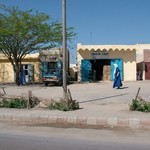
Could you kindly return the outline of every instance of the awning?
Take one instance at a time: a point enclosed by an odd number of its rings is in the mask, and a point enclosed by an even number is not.
[[[134,45],[81,45],[80,43],[78,44],[77,45],[77,51],[117,51],[115,50],[120,51],[136,51],[136,46]]]

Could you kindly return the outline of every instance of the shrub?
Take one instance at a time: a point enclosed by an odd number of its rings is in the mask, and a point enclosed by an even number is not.
[[[3,99],[0,103],[0,107],[11,108],[16,108],[20,109],[23,108],[27,108],[27,100],[26,100],[22,98],[15,98],[11,99]]]
[[[56,110],[66,111],[79,109],[79,103],[76,101],[75,100],[69,101],[69,104],[67,99],[62,99],[62,97],[59,101],[54,101],[53,99],[50,105],[49,106],[50,111],[51,110],[58,109]]]
[[[150,103],[142,100],[137,100],[133,99],[131,105],[130,106],[130,110],[135,111],[148,112],[150,112]]]

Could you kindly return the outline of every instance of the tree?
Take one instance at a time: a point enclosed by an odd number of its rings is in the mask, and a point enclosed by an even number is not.
[[[15,7],[9,8],[5,6],[0,6],[0,52],[4,54],[6,58],[10,61],[13,67],[13,69],[16,75],[16,79],[15,81],[17,85],[20,85],[20,81],[21,63],[23,59],[26,55],[38,50],[50,48],[54,47],[59,46],[62,44],[62,24],[57,21],[52,21],[52,19],[47,15],[43,13],[33,12],[33,10],[23,11],[19,10],[18,7]],[[71,27],[67,29],[67,38],[70,42],[75,35],[76,35],[73,31],[73,27]]]

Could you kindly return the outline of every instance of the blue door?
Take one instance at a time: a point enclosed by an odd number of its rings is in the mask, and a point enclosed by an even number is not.
[[[112,59],[111,62],[111,80],[113,80],[114,66],[114,64],[117,64],[119,69],[120,69],[121,81],[123,78],[123,72],[122,59]]]
[[[90,79],[90,74],[92,66],[90,60],[82,60],[81,67],[81,80],[84,81],[89,81]]]
[[[42,76],[45,76],[48,70],[47,65],[49,63],[45,62],[42,62]]]

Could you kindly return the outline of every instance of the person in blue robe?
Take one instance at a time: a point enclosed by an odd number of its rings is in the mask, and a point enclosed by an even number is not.
[[[24,66],[23,66],[20,73],[20,83],[21,85],[25,85],[26,83],[25,75],[25,71]]]
[[[120,69],[119,69],[117,64],[114,64],[114,75],[113,88],[117,88],[118,89],[123,85],[121,79],[120,73]]]

